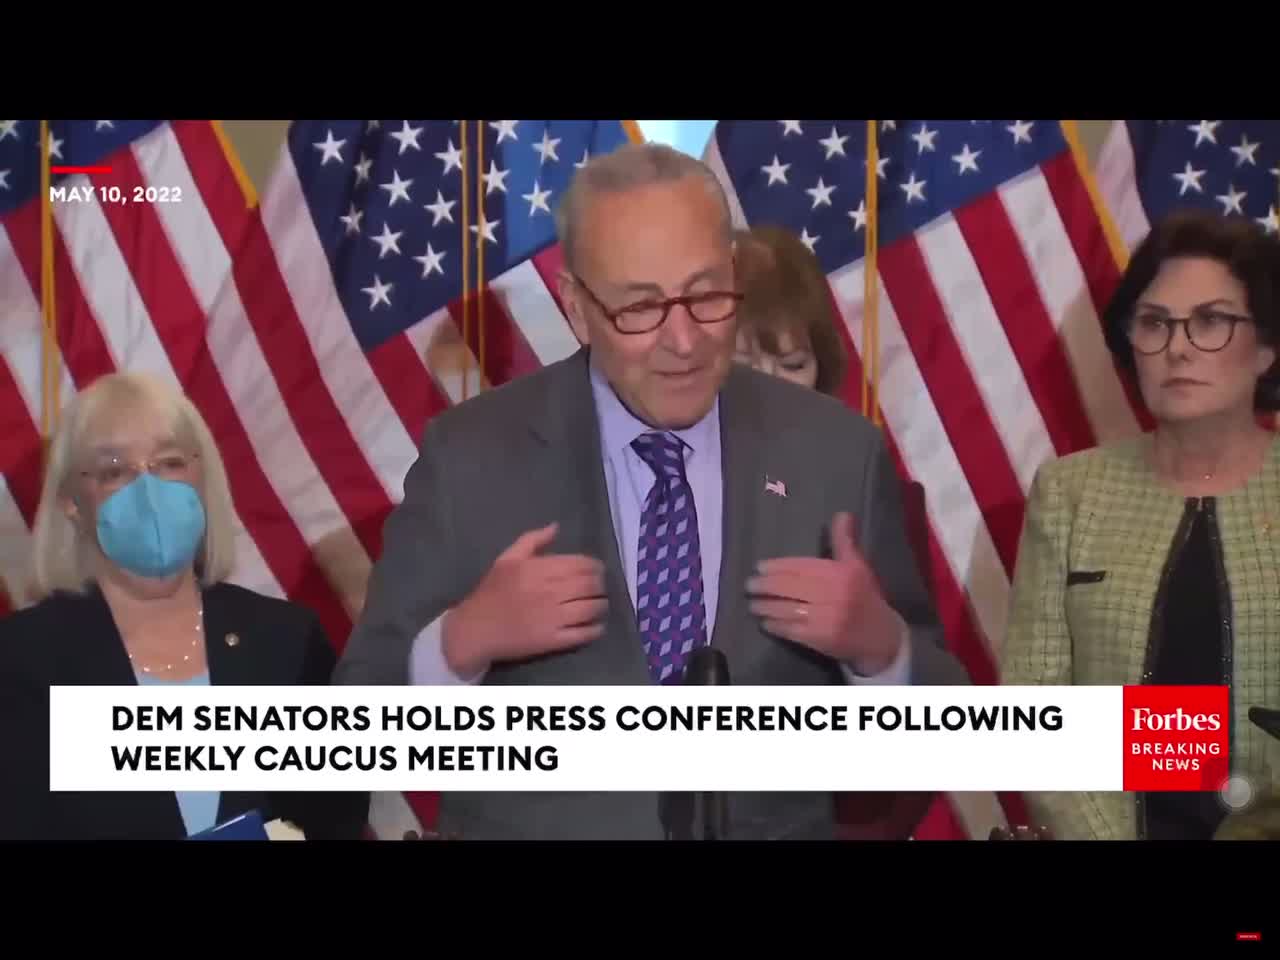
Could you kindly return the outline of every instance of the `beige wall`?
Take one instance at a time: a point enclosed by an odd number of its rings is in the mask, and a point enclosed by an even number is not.
[[[285,140],[289,120],[225,120],[223,124],[224,130],[237,151],[249,177],[259,192],[263,190]]]
[[[250,178],[260,192],[263,188],[277,159],[285,137],[289,120],[229,120],[223,122],[228,136],[236,148]],[[1082,138],[1091,158],[1095,157],[1111,121],[1107,120],[1085,120],[1079,122]]]

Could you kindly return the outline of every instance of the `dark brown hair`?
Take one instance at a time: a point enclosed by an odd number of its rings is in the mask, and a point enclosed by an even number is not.
[[[785,228],[771,225],[758,225],[737,232],[737,269],[739,288],[745,296],[738,310],[741,324],[769,353],[779,354],[779,336],[785,332],[813,352],[817,365],[815,389],[828,394],[836,393],[843,381],[848,361],[836,326],[841,323],[825,273],[816,257],[795,233]]]
[[[1175,212],[1156,224],[1139,244],[1103,316],[1106,341],[1120,368],[1131,374],[1135,368],[1134,352],[1127,333],[1137,302],[1169,259],[1191,257],[1213,259],[1227,268],[1245,290],[1246,304],[1261,343],[1274,347],[1280,344],[1280,238],[1270,236],[1254,221],[1238,216],[1226,216],[1204,209],[1188,209]],[[1255,392],[1254,409],[1262,413],[1280,409],[1280,357],[1259,380]]]

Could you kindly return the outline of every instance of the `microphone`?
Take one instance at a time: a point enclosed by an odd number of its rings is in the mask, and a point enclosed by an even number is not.
[[[670,841],[684,841],[693,839],[694,799],[692,793],[664,792],[659,795],[659,818],[663,829],[664,839]]]
[[[695,840],[694,826],[695,816],[699,814],[703,824],[703,839],[721,839],[727,837],[728,827],[727,805],[724,797],[714,793],[664,792],[659,795],[659,816],[666,840]],[[693,651],[687,661],[682,680],[684,685],[691,686],[730,685],[727,660],[722,652],[706,645]]]
[[[683,681],[685,685],[730,685],[729,672],[727,660],[723,652],[710,646],[703,646],[691,653],[686,664]]]
[[[723,652],[708,645],[700,648],[692,653],[686,666],[684,681],[685,685],[726,686],[731,685],[727,660]],[[723,840],[729,837],[729,820],[727,798],[723,793],[703,791],[697,794],[696,805],[698,816],[702,823],[704,840]]]

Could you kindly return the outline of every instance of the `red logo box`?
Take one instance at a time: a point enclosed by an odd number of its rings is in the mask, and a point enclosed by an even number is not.
[[[1204,791],[1221,789],[1229,777],[1229,689],[1225,686],[1126,686],[1123,693],[1124,713],[1124,791]]]

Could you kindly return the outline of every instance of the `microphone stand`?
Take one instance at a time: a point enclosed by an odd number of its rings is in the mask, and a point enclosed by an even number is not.
[[[694,795],[686,792],[664,792],[659,795],[659,816],[663,829],[664,839],[670,841],[694,840],[693,822],[695,808]]]
[[[728,839],[728,826],[729,822],[727,798],[722,792],[701,792],[699,796],[700,815],[703,823],[703,840],[711,841]]]
[[[685,669],[683,680],[684,685],[713,686],[730,686],[728,663],[723,652],[711,646],[703,646],[691,654]],[[727,795],[721,792],[703,791],[696,794],[696,800],[690,797],[690,816],[695,806],[702,825],[702,840],[728,840],[730,823]]]

